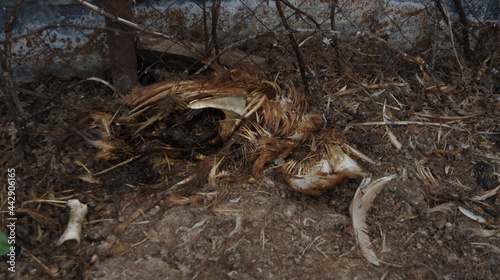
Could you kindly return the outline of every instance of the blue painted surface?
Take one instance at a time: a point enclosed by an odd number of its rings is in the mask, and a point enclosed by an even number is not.
[[[106,47],[104,43],[104,34],[97,30],[63,27],[47,30],[27,39],[16,40],[12,45],[13,57],[13,75],[16,81],[32,81],[44,75],[55,75],[63,78],[74,76],[86,77],[96,75],[106,67]],[[104,18],[95,12],[91,11],[72,0],[25,0],[20,16],[17,21],[13,33],[14,37],[24,34],[51,24],[64,23],[87,26],[104,26]],[[388,21],[386,14],[397,13],[392,20],[402,23],[404,38],[390,30],[386,30],[391,36],[391,43],[407,48],[412,46],[407,41],[416,40],[422,26],[418,18],[406,21],[405,13],[417,9],[421,9],[430,1],[424,0],[405,1],[401,0],[355,2],[362,5],[361,9],[347,9],[352,2],[340,0],[345,14],[350,20],[340,17],[337,23],[340,30],[349,31],[366,28],[362,16],[366,16],[368,10],[373,10],[376,20]],[[275,12],[273,2],[253,0],[222,0],[223,10],[220,17],[220,33],[238,27],[240,34],[230,34],[242,37],[280,27],[280,21]],[[183,15],[182,23],[189,28],[201,20],[201,1],[145,0],[137,0],[134,5],[135,21],[156,30],[182,36],[186,34],[174,34],[185,32],[179,27],[168,23],[166,19],[168,11],[177,10]],[[463,1],[465,8],[473,7],[469,16],[471,20],[482,22],[487,21],[500,22],[500,0],[476,0],[474,1]],[[289,1],[293,3],[302,3],[299,7],[314,16],[328,29],[329,4],[318,1]],[[5,25],[14,6],[15,0],[0,0],[0,41],[5,39]],[[245,18],[245,11],[255,10],[258,20],[250,16]],[[454,14],[453,1],[448,0],[450,13]],[[295,28],[302,28],[303,21],[297,19]],[[98,5],[99,1],[89,1]],[[473,2],[473,6],[468,4]]]

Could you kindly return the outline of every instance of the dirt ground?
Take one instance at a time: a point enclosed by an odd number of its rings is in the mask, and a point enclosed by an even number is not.
[[[442,82],[441,92],[419,82],[424,76],[418,65],[395,54],[366,55],[380,53],[381,46],[351,45],[343,50],[344,63],[351,75],[339,75],[332,57],[326,59],[323,52],[306,52],[311,86],[308,102],[311,110],[321,110],[328,127],[341,131],[348,143],[382,164],[374,165],[357,160],[374,179],[393,173],[399,174],[376,198],[367,218],[374,251],[383,263],[377,267],[369,264],[361,255],[352,230],[349,205],[362,178],[345,181],[319,198],[295,193],[275,171],[275,164],[268,165],[260,177],[241,176],[241,180],[214,187],[203,185],[194,194],[190,204],[169,206],[162,199],[137,219],[120,236],[113,233],[114,228],[162,189],[154,189],[143,183],[151,171],[125,166],[104,175],[103,184],[91,184],[78,179],[85,171],[76,160],[90,157],[94,151],[86,144],[59,141],[68,132],[78,128],[79,121],[89,112],[126,110],[120,102],[121,98],[100,83],[76,80],[64,81],[46,78],[35,84],[20,85],[20,98],[28,115],[26,131],[7,120],[7,108],[1,104],[1,150],[2,181],[6,181],[6,168],[16,167],[18,211],[17,243],[25,249],[16,266],[16,273],[8,273],[6,262],[0,262],[0,277],[8,279],[217,279],[498,279],[500,256],[500,191],[481,201],[473,198],[497,188],[500,169],[500,75],[486,71],[479,76],[480,68],[464,67],[462,71],[454,57],[438,57],[435,72]],[[75,197],[89,206],[81,243],[68,242],[59,247],[55,245],[69,218],[64,202]],[[486,222],[479,223],[467,217],[459,210],[459,206],[483,217]],[[395,124],[381,125],[384,105]],[[389,139],[389,131],[401,144],[399,151]],[[103,170],[103,166],[97,163],[85,166],[93,171]],[[5,229],[6,213],[1,212],[1,227]],[[311,41],[310,50],[324,49]],[[7,196],[3,191],[0,197],[3,208]],[[274,69],[284,69],[282,64],[273,62]],[[23,140],[21,136],[23,131],[30,134]],[[268,71],[271,79],[278,71]]]

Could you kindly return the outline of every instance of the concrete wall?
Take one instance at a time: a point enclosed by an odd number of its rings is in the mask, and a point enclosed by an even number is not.
[[[71,0],[25,0],[13,33],[14,41],[12,45],[13,56],[13,76],[18,81],[30,81],[45,75],[55,75],[61,77],[79,76],[83,77],[97,75],[107,65],[105,39],[101,31],[93,29],[65,27],[47,29],[43,32],[34,32],[32,36],[25,38],[18,37],[48,26],[60,23],[92,27],[105,25],[103,17]],[[404,50],[428,43],[434,15],[423,8],[433,1],[413,0],[380,0],[376,1],[348,0],[339,0],[340,10],[336,17],[338,29],[344,32],[371,31],[387,36],[392,43]],[[143,0],[136,0],[134,7],[135,21],[152,29],[192,41],[200,41],[203,37],[203,30],[201,1]],[[219,23],[219,38],[226,38],[226,42],[238,40],[249,35],[281,28],[281,22],[276,14],[274,1],[242,0],[222,0],[221,13]],[[499,23],[500,14],[500,0],[466,0],[464,6],[469,10],[469,19],[479,22],[490,21]],[[329,29],[330,1],[320,0],[290,0],[288,1],[314,17],[325,29]],[[5,27],[16,0],[3,0],[0,12],[0,40],[5,40]],[[312,24],[286,7],[290,22],[293,28],[315,28]],[[456,17],[452,1],[443,0],[449,7],[450,13]],[[473,8],[468,7],[466,3],[474,3]]]

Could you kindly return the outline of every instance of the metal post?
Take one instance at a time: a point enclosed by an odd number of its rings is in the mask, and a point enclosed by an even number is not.
[[[107,32],[107,45],[109,50],[110,62],[113,84],[116,89],[122,93],[128,93],[137,82],[137,66],[135,42],[135,36],[130,28],[117,22],[110,18],[106,18],[106,25],[113,30]],[[132,20],[132,0],[103,0],[104,6],[107,11],[116,16],[128,20]]]

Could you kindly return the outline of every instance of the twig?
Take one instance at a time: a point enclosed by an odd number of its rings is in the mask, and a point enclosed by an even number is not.
[[[11,40],[13,28],[16,21],[20,13],[23,4],[23,0],[17,0],[15,4],[14,9],[5,28],[5,41],[4,46],[6,55],[3,62],[5,68],[3,72],[3,82],[5,83],[6,89],[10,95],[15,106],[19,114],[21,119],[24,118],[25,114],[17,93],[13,88],[13,84],[11,75],[12,71],[11,60],[12,60],[11,45]]]
[[[447,8],[445,12],[445,7],[443,7],[441,0],[434,0],[441,15],[446,19],[445,21],[450,30],[450,32],[453,36],[449,35],[451,40],[455,51],[456,56],[456,51],[454,45],[454,41],[453,37],[457,39],[457,40],[463,47],[464,55],[470,62],[471,58],[476,63],[476,58],[473,54],[473,52],[470,46],[469,36],[473,37],[475,40],[489,51],[492,52],[491,50],[484,45],[482,40],[473,33],[469,31],[468,26],[469,26],[467,16],[466,16],[462,5],[460,0],[454,0],[455,7],[457,8],[459,15],[460,21],[462,25],[461,32],[462,30],[462,35],[459,35],[456,30],[452,27],[452,23],[447,10]],[[462,71],[462,66],[459,60],[458,62]]]
[[[21,207],[23,207],[27,204],[34,203],[46,203],[54,206],[61,207],[66,207],[67,199],[71,198],[74,196],[70,196],[68,197],[56,199],[36,199],[25,201],[22,203]]]
[[[207,57],[210,52],[209,51],[209,41],[208,26],[207,19],[206,4],[206,0],[202,0],[202,18],[204,35],[205,53],[205,54],[204,58],[208,58]]]
[[[484,114],[484,112],[477,112],[469,115],[463,116],[446,116],[434,115],[422,113],[415,113],[415,115],[417,115],[421,117],[438,119],[443,120],[461,120],[474,117],[480,115]]]
[[[468,25],[468,20],[461,2],[461,0],[454,0],[454,4],[456,9],[457,9],[461,25],[462,41],[462,43],[464,54],[467,60],[471,61],[473,53],[471,49],[470,42],[468,36],[468,29],[469,23]]]
[[[97,12],[98,13],[119,23],[121,23],[127,26],[140,31],[163,37],[167,37],[168,39],[172,39],[171,37],[161,33],[149,30],[147,27],[130,21],[114,15],[106,11],[102,8],[96,6],[86,1],[82,0],[75,0],[79,3],[93,11]]]
[[[441,0],[434,0],[439,11],[439,12],[443,17],[447,19],[448,17],[446,12],[445,11]],[[452,31],[454,35],[459,41],[462,44],[460,36],[458,36],[458,35],[454,29],[452,29]],[[450,25],[451,22],[447,20],[445,22],[447,26]]]
[[[130,224],[140,217],[146,212],[158,203],[161,199],[165,198],[168,194],[168,189],[167,191],[163,191],[159,193],[153,194],[147,199],[124,221],[114,228],[113,233],[117,235],[121,235],[126,229]],[[169,207],[173,204],[170,199],[167,199],[167,207]]]
[[[464,68],[458,56],[455,45],[454,39],[452,26],[451,21],[451,19],[449,15],[448,9],[446,9],[446,18],[450,32],[450,38],[454,54],[458,64],[459,64],[461,73],[463,78],[464,73],[463,72],[463,68]],[[463,45],[463,42],[462,43]]]
[[[96,77],[91,77],[86,79],[88,81],[95,81],[103,84],[112,90],[114,91],[112,92],[118,93],[118,95],[122,98],[124,97],[120,92],[115,89],[115,87],[108,82],[100,78]]]
[[[216,61],[219,65],[220,64],[218,52],[217,32],[219,14],[220,6],[220,0],[214,0],[212,4],[211,11],[212,16],[211,31],[211,37],[209,50],[209,54],[211,57],[212,53],[212,49],[214,52],[216,57],[218,57]]]
[[[355,123],[348,126],[368,126],[389,125],[397,125],[395,126],[401,125],[403,126],[412,125],[431,126],[436,127],[453,129],[459,131],[469,131],[464,129],[445,124],[437,123],[433,123],[414,121],[382,121],[378,122]]]
[[[441,31],[441,27],[440,22],[437,17],[434,13],[433,17],[434,21],[433,27],[434,29],[433,33],[432,48],[431,68],[432,72],[436,70],[436,61],[438,53],[438,49],[441,44],[441,37],[440,35]]]
[[[330,42],[330,46],[333,48],[335,56],[335,64],[338,72],[341,73],[343,72],[344,62],[343,64],[342,59],[340,53],[340,43],[337,36],[335,35],[334,34]],[[338,0],[332,0],[330,10],[330,27],[332,31],[336,31],[336,20],[335,16],[338,6]]]
[[[281,0],[280,2],[284,4],[286,6],[295,11],[296,13],[301,14],[303,15],[313,23],[317,29],[321,29],[321,26],[312,16],[298,8],[294,6],[289,2],[286,0]]]
[[[306,247],[302,252],[301,256],[305,256],[304,255],[308,249],[310,249],[311,246],[318,240],[324,237],[322,236],[324,235],[319,235],[321,236],[316,236]]]
[[[24,153],[28,155],[33,155],[29,142],[29,133],[28,128],[26,125],[26,115],[17,92],[14,88],[12,77],[12,67],[11,63],[12,57],[11,45],[12,31],[19,15],[23,4],[23,0],[16,0],[14,8],[5,29],[5,41],[4,45],[5,53],[4,61],[2,61],[3,73],[2,78],[2,82],[5,86],[5,88],[0,87],[0,91],[5,100],[8,109],[14,122],[20,131],[21,146]],[[10,95],[10,99],[6,96]],[[13,117],[17,115],[17,119]],[[17,114],[15,111],[17,108]]]
[[[52,270],[39,259],[26,249],[27,248],[22,247],[23,251],[25,252],[34,260],[44,269],[46,273],[50,275],[51,277],[55,277],[59,276],[59,273],[55,271]]]
[[[294,35],[290,32],[288,35],[294,51],[296,55],[299,66],[299,68],[304,86],[304,88],[305,92],[309,92],[309,85],[308,80],[306,76],[304,59]],[[281,5],[282,0],[276,0],[275,2],[278,13],[281,19],[282,23],[286,30],[290,30],[291,29],[283,12]]]
[[[307,33],[314,32],[318,33],[335,34],[341,34],[347,36],[355,36],[358,34],[352,33],[348,33],[336,31],[327,30],[309,29],[291,29],[289,30],[278,30],[266,32],[248,36],[241,40],[228,45],[224,49],[220,50],[218,55],[205,62],[204,61],[205,65],[196,72],[195,75],[201,73],[209,68],[214,62],[228,51],[246,43],[250,41],[271,36],[277,36],[288,35],[292,33]]]
[[[416,57],[411,56],[403,51],[397,48],[382,38],[370,32],[344,32],[333,30],[314,29],[310,29],[298,28],[299,29],[280,30],[270,31],[248,36],[241,40],[228,45],[224,49],[220,50],[218,55],[205,62],[204,61],[205,65],[196,72],[195,75],[201,73],[209,68],[214,62],[228,51],[246,43],[250,41],[271,36],[281,36],[293,34],[298,33],[316,33],[338,35],[348,38],[369,37],[367,38],[378,40],[384,43],[386,46],[395,51],[405,59],[420,64],[418,65],[423,65],[424,69],[429,69],[429,66],[425,62],[420,59]],[[428,70],[427,72],[432,73]]]
[[[408,84],[400,83],[387,83],[383,84],[376,84],[364,86],[361,86],[357,88],[346,89],[338,91],[339,92],[329,93],[322,98],[330,98],[336,96],[340,96],[353,93],[356,93],[363,90],[365,91],[369,90],[380,89],[386,89],[392,86],[398,87],[402,87],[407,85]],[[325,83],[323,86],[324,91],[325,90],[324,88],[329,84]]]
[[[132,157],[115,165],[111,167],[101,171],[93,174],[95,176],[101,175],[114,169],[127,164],[132,161],[140,157],[141,156],[134,156],[136,157]]]

